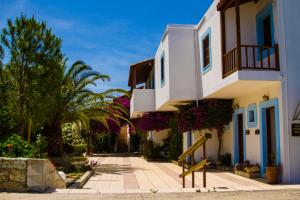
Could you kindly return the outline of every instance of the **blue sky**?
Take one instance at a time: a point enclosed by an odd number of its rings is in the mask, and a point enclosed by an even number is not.
[[[79,59],[84,61],[95,69],[103,73],[111,76],[111,81],[107,83],[100,83],[96,89],[100,91],[109,88],[122,88],[127,89],[128,69],[131,64],[153,57],[157,48],[163,33],[167,24],[197,24],[213,0],[0,0],[0,28],[6,25],[6,18],[14,18],[22,13],[29,15],[33,14],[40,20],[45,20],[54,33],[63,40],[63,52],[69,59],[69,63]]]

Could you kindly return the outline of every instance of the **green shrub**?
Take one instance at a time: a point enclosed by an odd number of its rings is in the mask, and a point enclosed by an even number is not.
[[[135,152],[139,151],[139,147],[141,140],[141,136],[137,133],[130,136],[131,151],[133,152]]]
[[[29,158],[36,157],[38,152],[37,148],[33,145],[22,139],[19,135],[15,134],[14,134],[9,137],[5,139],[2,140],[0,144],[0,156],[5,157],[24,157]]]
[[[164,141],[163,150],[168,156],[169,160],[177,160],[178,158],[182,153],[182,134],[178,132],[177,123],[175,120],[170,120],[169,124],[170,128],[170,131],[168,132],[168,136]]]
[[[220,156],[221,165],[224,166],[231,166],[231,162],[232,162],[231,158],[231,154],[230,153],[226,153],[226,154]]]
[[[37,149],[38,149],[40,158],[45,158],[45,153],[48,143],[47,144],[47,139],[46,137],[41,135],[42,134],[38,134],[36,138],[36,140],[35,144]]]
[[[147,143],[145,145],[144,152],[143,152],[145,157],[148,159],[152,160],[162,158],[161,151],[162,153],[162,148],[161,146],[154,143],[152,142],[154,141],[147,141]]]
[[[73,152],[75,156],[80,156],[84,153],[86,152],[87,145],[85,144],[81,144],[79,145],[73,145]]]
[[[105,153],[112,152],[114,151],[115,137],[113,134],[107,133],[101,133],[96,135],[93,141],[93,146],[94,150],[98,153]]]

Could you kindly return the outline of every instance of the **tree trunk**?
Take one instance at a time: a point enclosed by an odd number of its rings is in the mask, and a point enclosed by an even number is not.
[[[91,154],[91,134],[88,134],[87,137],[87,150],[86,155],[90,156]]]
[[[222,141],[223,131],[219,130],[218,131],[218,151],[217,160],[220,161],[221,153]]]

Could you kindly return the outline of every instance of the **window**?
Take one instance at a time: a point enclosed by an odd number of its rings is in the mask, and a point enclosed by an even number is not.
[[[209,71],[210,71],[211,67],[212,58],[211,51],[211,30],[209,27],[208,30],[202,35],[201,40],[201,44],[202,60],[202,73],[203,75]]]
[[[249,104],[247,111],[248,109],[248,128],[255,128],[257,125],[257,108],[256,104],[251,104],[250,106]]]
[[[272,4],[270,4],[267,6],[258,13],[256,17],[257,35],[257,44],[259,45],[266,46],[271,47],[269,46],[274,46],[275,42],[274,41],[274,30],[273,13],[273,9]],[[263,52],[262,59],[266,58],[268,56],[268,52],[266,48]],[[257,56],[258,60],[261,60],[261,55],[259,49],[257,51]],[[274,52],[274,48],[271,48],[270,50],[270,54],[273,54]]]
[[[161,65],[161,87],[164,85],[165,81],[165,65],[164,52],[161,57],[160,63]]]
[[[203,41],[203,59],[204,67],[208,66],[210,62],[210,55],[209,40],[209,36],[206,36]]]
[[[251,123],[255,122],[254,116],[254,112],[255,111],[251,110],[249,112],[249,122]]]

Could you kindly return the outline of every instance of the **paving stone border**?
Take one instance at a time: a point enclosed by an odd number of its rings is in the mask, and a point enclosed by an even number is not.
[[[84,173],[81,177],[72,183],[69,188],[72,189],[81,189],[85,184],[91,177],[95,172],[93,169],[92,171],[88,171]]]

